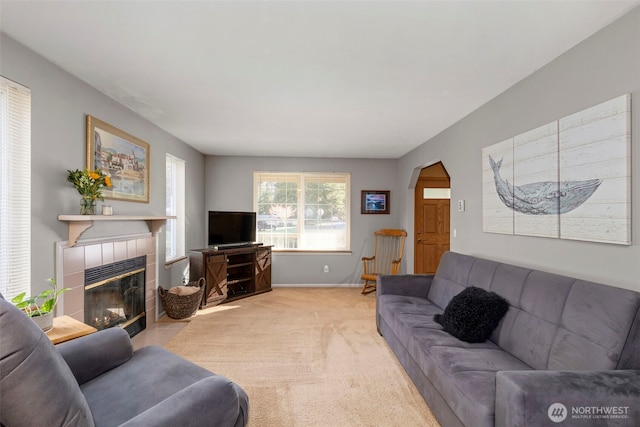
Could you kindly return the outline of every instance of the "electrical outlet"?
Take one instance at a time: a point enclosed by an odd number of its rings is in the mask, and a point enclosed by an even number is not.
[[[458,211],[460,212],[464,212],[465,210],[465,200],[458,200]]]
[[[329,273],[329,265],[324,265],[324,270],[323,268],[324,273]]]

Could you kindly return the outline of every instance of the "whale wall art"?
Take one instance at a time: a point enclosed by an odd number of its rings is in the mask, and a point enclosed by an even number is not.
[[[488,232],[591,241],[627,245],[631,244],[631,97],[627,94],[484,148],[482,152],[483,187],[483,231]]]

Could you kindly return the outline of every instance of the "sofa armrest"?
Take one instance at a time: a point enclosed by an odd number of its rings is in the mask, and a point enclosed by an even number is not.
[[[60,353],[73,373],[77,381],[81,385],[102,374],[128,361],[133,356],[133,350],[130,338],[126,330],[114,327],[56,345],[55,347]]]
[[[377,296],[388,294],[407,296],[414,296],[427,298],[434,276],[435,275],[422,275],[407,274],[403,275],[382,275],[377,277]]]
[[[562,422],[562,426],[583,426],[610,422],[618,426],[636,426],[640,416],[640,370],[582,371],[537,371],[507,371],[497,372],[496,383],[495,426],[500,427],[521,427]]]
[[[194,427],[216,426],[225,427],[242,427],[247,424],[249,412],[248,399],[247,395],[239,386],[223,376],[213,376],[202,379],[143,412],[120,426],[121,427],[146,427],[150,426],[159,427],[189,426]]]

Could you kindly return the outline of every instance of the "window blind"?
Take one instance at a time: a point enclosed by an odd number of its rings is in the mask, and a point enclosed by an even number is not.
[[[7,300],[20,293],[30,291],[31,275],[31,202],[31,90],[0,76],[0,139],[1,143],[0,154],[0,291]]]
[[[173,219],[167,220],[166,227],[166,263],[181,258],[185,256],[185,161],[170,154],[166,154],[166,216],[177,216],[177,219]]]

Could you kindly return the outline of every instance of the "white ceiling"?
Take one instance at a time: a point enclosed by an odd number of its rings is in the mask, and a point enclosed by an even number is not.
[[[639,4],[639,0],[627,1],[331,1],[0,1],[0,30],[115,99],[206,155],[232,155],[397,158],[417,147]]]

